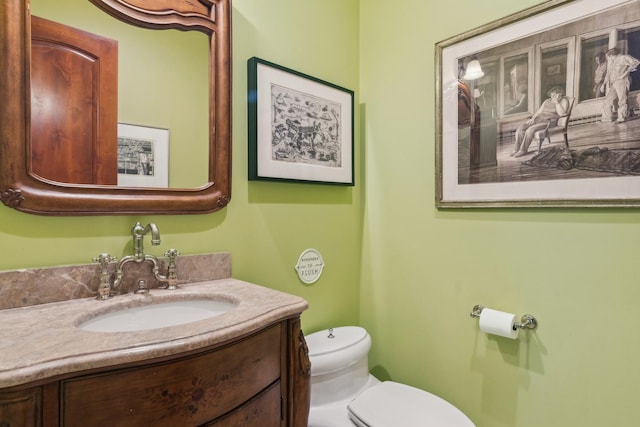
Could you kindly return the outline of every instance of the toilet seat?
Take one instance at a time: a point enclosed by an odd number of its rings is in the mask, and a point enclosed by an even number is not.
[[[474,427],[473,423],[461,411],[445,400],[428,392],[403,384],[390,381],[384,381],[365,390],[348,405],[348,413],[351,420],[359,427],[393,427],[397,426],[410,427]]]

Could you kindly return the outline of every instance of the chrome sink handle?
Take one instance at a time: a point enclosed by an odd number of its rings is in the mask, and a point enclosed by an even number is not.
[[[165,252],[165,255],[168,259],[167,274],[168,285],[167,289],[173,290],[177,288],[177,274],[176,259],[178,255],[180,255],[179,251],[175,249],[170,249]]]
[[[110,275],[108,269],[108,264],[111,262],[117,261],[116,257],[114,257],[107,253],[101,253],[98,257],[94,257],[92,261],[99,262],[101,270],[99,276],[99,280],[98,293],[95,299],[99,299],[103,300],[111,297],[111,290]]]
[[[176,249],[171,249],[167,250],[164,255],[169,258],[168,259],[170,268],[173,265],[175,268],[175,260],[178,255],[180,255],[180,252]]]

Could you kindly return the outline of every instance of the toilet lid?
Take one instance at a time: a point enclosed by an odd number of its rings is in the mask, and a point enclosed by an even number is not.
[[[367,332],[364,328],[355,326],[343,326],[334,328],[330,330],[324,330],[316,332],[306,336],[306,340],[308,347],[310,357],[318,356],[330,353],[334,353],[338,351],[357,344],[367,338]]]
[[[317,332],[311,334],[306,337],[311,365],[311,376],[314,377],[331,373],[345,369],[360,361],[365,360],[371,345],[371,338],[364,328],[353,326],[343,326]]]
[[[367,389],[363,392],[348,405],[349,415],[357,425],[369,427],[393,427],[397,426],[410,427],[475,427],[473,423],[458,409],[448,402],[441,398],[425,391],[406,385],[390,381],[385,381]]]

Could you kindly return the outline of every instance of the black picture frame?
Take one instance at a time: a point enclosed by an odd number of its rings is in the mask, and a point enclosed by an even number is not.
[[[354,174],[354,91],[342,87],[256,57],[248,59],[248,177],[249,181],[260,180],[281,181],[351,186],[355,185]]]

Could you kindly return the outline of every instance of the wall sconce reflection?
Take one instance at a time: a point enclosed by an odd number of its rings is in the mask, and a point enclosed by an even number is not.
[[[476,80],[484,76],[484,73],[478,60],[474,59],[467,64],[466,71],[463,77],[464,80]]]

